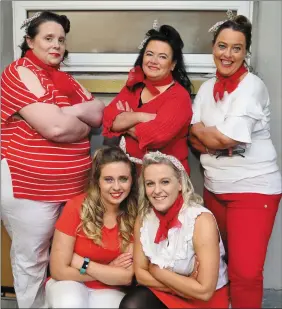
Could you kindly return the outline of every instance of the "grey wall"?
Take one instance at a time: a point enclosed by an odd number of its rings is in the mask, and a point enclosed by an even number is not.
[[[260,1],[255,3],[255,10],[254,31],[255,35],[253,38],[253,60],[252,64],[260,77],[263,79],[268,88],[271,101],[271,133],[273,142],[277,151],[279,167],[281,171],[282,163],[282,127],[281,123],[282,115],[282,61],[281,62],[282,54],[282,1]],[[281,208],[282,203],[280,203],[280,208],[277,214],[276,221],[268,249],[267,259],[265,265],[265,279],[264,284],[266,288],[282,289],[282,243],[281,239],[282,233],[282,212]]]
[[[0,6],[1,10],[0,17],[1,24],[0,29],[1,29],[0,33],[1,37],[0,39],[1,51],[1,73],[5,67],[6,66],[13,61],[13,29],[12,8],[12,2],[10,1],[2,1],[0,0]]]

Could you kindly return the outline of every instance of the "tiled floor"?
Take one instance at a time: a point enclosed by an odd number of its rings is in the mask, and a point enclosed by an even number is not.
[[[266,290],[264,291],[263,308],[282,308],[282,290]],[[2,298],[1,299],[1,308],[18,308],[17,305],[16,301],[14,299]]]

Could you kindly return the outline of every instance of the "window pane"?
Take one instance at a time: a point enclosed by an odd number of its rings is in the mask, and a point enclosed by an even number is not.
[[[212,36],[207,30],[218,21],[226,19],[226,11],[170,11],[134,11],[130,10],[126,11],[116,11],[100,10],[98,11],[55,11],[56,13],[67,15],[71,23],[71,30],[67,37],[67,47],[70,52],[75,53],[137,53],[139,44],[143,39],[146,31],[152,28],[153,22],[156,18],[160,25],[167,24],[176,28],[179,32],[184,42],[184,48],[182,52],[192,54],[211,54],[211,42]],[[29,17],[35,12],[30,11]]]

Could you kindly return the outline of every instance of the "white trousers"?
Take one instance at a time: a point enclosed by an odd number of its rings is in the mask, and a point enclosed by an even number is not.
[[[44,282],[46,278],[47,267],[49,260],[49,252],[50,242],[54,232],[54,226],[59,214],[61,203],[49,203],[41,202],[25,199],[18,199],[13,197],[13,190],[10,172],[6,159],[1,160],[1,215],[3,223],[12,241],[10,254],[16,295],[19,308],[44,308],[45,304]]]
[[[48,305],[48,308],[118,308],[121,301],[126,294],[118,290],[110,289],[93,289],[89,288],[82,283],[74,281],[57,281],[53,279],[49,279],[46,285],[46,301]]]

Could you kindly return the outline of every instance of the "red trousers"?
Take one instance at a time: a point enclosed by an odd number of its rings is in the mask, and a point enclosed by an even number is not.
[[[230,292],[232,308],[261,308],[262,304],[263,288],[263,270],[268,244],[271,234],[279,204],[282,195],[269,195],[254,193],[245,193],[213,194],[204,188],[204,196],[205,206],[213,213],[216,218],[226,250],[228,254],[228,271],[230,283]]]

